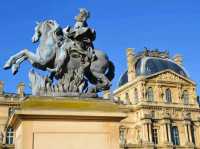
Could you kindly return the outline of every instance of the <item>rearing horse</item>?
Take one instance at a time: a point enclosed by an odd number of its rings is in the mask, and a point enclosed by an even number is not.
[[[46,70],[48,68],[54,68],[55,64],[58,60],[60,56],[66,56],[65,52],[61,52],[61,48],[58,45],[62,33],[62,29],[61,29],[56,21],[52,20],[48,20],[40,23],[37,23],[37,25],[35,28],[35,32],[32,38],[32,42],[35,43],[39,41],[39,46],[36,50],[36,54],[31,52],[27,49],[25,49],[10,57],[8,61],[4,64],[4,69],[7,69],[12,68],[12,73],[15,74],[17,73],[21,63],[26,59],[35,67],[42,70]]]
[[[74,41],[67,37],[64,39],[63,31],[60,27],[56,21],[48,20],[37,24],[35,28],[35,32],[32,38],[32,42],[35,43],[39,41],[39,45],[37,49],[36,48],[36,53],[30,52],[27,48],[10,57],[8,61],[4,64],[4,69],[9,69],[11,67],[13,75],[17,73],[21,63],[25,60],[27,60],[36,68],[43,70],[47,70],[53,73],[59,73],[61,66],[67,67],[66,58],[70,63],[70,59],[77,58],[77,55],[73,54],[72,48],[74,47]],[[98,92],[104,90],[109,89],[110,85],[111,85],[110,81],[112,80],[114,76],[115,68],[112,62],[108,58],[106,54],[100,50],[94,49],[96,59],[90,62],[90,63],[83,73],[86,76],[90,83],[96,85],[96,87],[90,89],[88,92]],[[64,40],[64,42],[61,41]],[[64,68],[67,69],[69,68]]]

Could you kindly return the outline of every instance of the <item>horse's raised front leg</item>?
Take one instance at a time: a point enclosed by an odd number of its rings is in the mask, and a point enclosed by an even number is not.
[[[17,60],[26,55],[25,53],[29,50],[27,49],[25,49],[12,56],[7,60],[4,66],[4,69],[9,69],[12,65],[16,63]]]
[[[31,52],[26,49],[24,50],[23,50],[16,54],[10,57],[9,59],[4,66],[4,69],[7,69],[13,66],[12,70],[14,74],[16,73],[21,63],[26,59],[33,65],[34,64],[38,64],[43,66],[44,65],[47,63],[47,60],[44,60],[40,58],[41,57]]]
[[[12,74],[15,75],[17,73],[21,63],[28,58],[25,56],[22,57],[17,60],[16,61],[13,65],[12,63],[11,71],[12,69]]]

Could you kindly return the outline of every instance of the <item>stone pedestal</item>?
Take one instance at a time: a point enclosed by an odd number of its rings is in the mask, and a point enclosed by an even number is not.
[[[20,109],[16,111],[14,115],[10,119],[8,123],[8,127],[13,127],[15,131],[15,149],[119,149],[119,123],[122,119],[126,117],[126,114],[121,111],[119,106],[115,104],[108,101],[101,100],[97,100],[72,98],[58,98],[36,97],[31,97],[23,102]]]

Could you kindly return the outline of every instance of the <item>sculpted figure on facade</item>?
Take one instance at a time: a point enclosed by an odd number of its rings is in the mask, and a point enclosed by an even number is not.
[[[96,33],[94,29],[88,27],[87,20],[90,15],[89,11],[81,7],[79,14],[75,18],[75,25],[71,27],[69,26],[64,29],[62,29],[58,23],[54,20],[48,20],[41,22],[37,23],[35,28],[35,32],[32,38],[33,43],[39,42],[39,45],[35,53],[30,52],[27,48],[10,57],[4,66],[4,69],[8,69],[11,68],[13,74],[17,73],[21,63],[25,60],[28,60],[32,65],[35,68],[46,71],[49,71],[49,76],[44,77],[32,70],[29,73],[29,78],[31,83],[32,93],[33,95],[54,96],[79,96],[96,97],[98,92],[109,89],[111,85],[111,82],[114,77],[115,68],[112,62],[108,58],[108,57],[103,51],[95,49],[93,43],[96,37]],[[57,80],[57,83],[54,81]]]

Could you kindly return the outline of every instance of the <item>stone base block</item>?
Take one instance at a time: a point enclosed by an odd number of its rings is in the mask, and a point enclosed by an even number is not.
[[[15,149],[119,149],[119,123],[122,119],[126,117],[126,114],[120,111],[120,107],[117,105],[108,101],[98,100],[88,100],[62,99],[43,99],[41,96],[39,100],[34,97],[31,98],[21,104],[21,109],[16,111],[9,121],[8,126],[14,128],[15,132]]]

